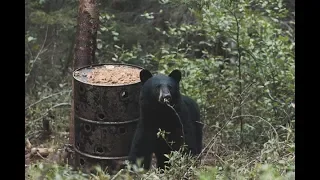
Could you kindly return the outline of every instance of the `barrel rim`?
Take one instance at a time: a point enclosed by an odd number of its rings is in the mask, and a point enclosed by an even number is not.
[[[133,67],[137,68],[141,70],[145,69],[143,67],[131,64],[123,63],[100,63],[96,64],[93,64],[81,67],[74,70],[72,74],[73,80],[75,80],[84,84],[85,84],[97,87],[120,87],[136,85],[140,83],[141,83],[141,81],[134,83],[128,84],[112,85],[95,84],[90,83],[81,81],[79,79],[75,78],[75,72],[80,70],[83,69],[87,68],[100,66],[107,65],[122,65],[132,67]]]
[[[140,117],[134,118],[132,120],[122,121],[99,121],[91,120],[75,115],[75,118],[77,118],[82,121],[88,123],[96,124],[101,125],[118,125],[129,124],[138,122],[140,119]]]
[[[99,156],[90,154],[83,152],[75,147],[74,149],[76,153],[77,153],[88,158],[103,160],[123,160],[128,159],[129,156]]]

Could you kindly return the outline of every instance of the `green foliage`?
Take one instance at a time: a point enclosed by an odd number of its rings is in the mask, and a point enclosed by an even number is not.
[[[200,10],[192,10],[202,15],[197,25],[185,25],[178,28],[172,28],[167,32],[169,37],[177,40],[175,44],[162,47],[160,57],[155,55],[155,61],[159,61],[159,69],[166,73],[177,67],[185,72],[182,86],[185,93],[197,99],[202,109],[207,124],[226,121],[226,116],[234,120],[244,118],[248,126],[245,126],[241,133],[248,134],[247,138],[254,137],[259,133],[269,132],[271,127],[285,124],[289,121],[293,122],[294,110],[290,105],[294,100],[294,43],[291,29],[282,29],[278,20],[272,19],[283,17],[286,11],[279,1],[268,2],[268,6],[277,7],[276,10],[271,9],[267,11],[269,17],[265,17],[265,12],[256,11],[249,7],[249,3],[265,7],[265,1],[241,1],[237,2],[231,1],[205,1],[206,5]],[[237,57],[235,62],[230,61],[230,58],[218,56],[210,50],[219,44],[221,36],[228,40],[220,42],[226,46],[224,51]],[[193,51],[200,46],[205,58],[198,58],[187,56]],[[205,36],[205,40],[190,42],[189,36],[197,32],[199,36]],[[270,123],[256,123],[258,118],[248,118],[253,116],[259,117]],[[228,47],[231,41],[235,42],[237,46],[234,51]],[[247,139],[248,142],[257,141],[253,139]],[[204,43],[206,48],[201,48]],[[240,117],[244,115],[248,117]]]
[[[34,23],[44,25],[44,24],[51,25],[58,25],[62,26],[62,29],[73,27],[77,26],[76,25],[76,20],[75,22],[73,18],[69,18],[75,15],[75,11],[73,10],[67,9],[65,10],[58,11],[51,13],[46,13],[42,11],[35,11],[30,14],[31,22]]]
[[[267,180],[271,179],[280,180],[293,180],[295,177],[294,173],[291,171],[282,175],[281,175],[274,169],[272,165],[268,164],[263,164],[265,165],[257,165],[255,169],[251,172],[251,179]],[[249,178],[246,178],[242,175],[238,175],[224,171],[223,171],[221,167],[219,171],[218,169],[220,168],[214,167],[208,167],[198,173],[199,180],[216,180],[235,179],[244,180]]]
[[[80,172],[74,171],[72,171],[71,167],[67,166],[60,166],[57,164],[38,163],[33,165],[28,168],[29,171],[28,172],[27,177],[32,180],[35,179],[54,179],[73,180],[83,180],[88,179],[89,176]]]
[[[282,171],[273,164],[269,163],[254,163],[250,166],[246,165],[241,167],[236,168],[236,164],[231,163],[232,159],[228,159],[229,163],[221,166],[196,166],[197,162],[194,158],[187,155],[182,155],[181,151],[174,151],[167,155],[171,167],[164,170],[161,170],[154,168],[147,172],[135,165],[128,164],[128,168],[121,170],[115,174],[111,175],[104,171],[98,166],[94,169],[97,171],[93,174],[87,174],[75,170],[68,166],[63,166],[55,164],[43,163],[38,162],[29,167],[26,175],[30,179],[44,178],[49,179],[63,179],[67,180],[72,179],[107,180],[114,179],[140,179],[144,180],[149,179],[188,179],[211,180],[240,179],[258,179],[265,180],[269,179],[286,180],[292,180],[295,178],[294,169],[294,161],[291,165],[291,168],[284,171]],[[133,166],[133,170],[129,170],[132,168]]]

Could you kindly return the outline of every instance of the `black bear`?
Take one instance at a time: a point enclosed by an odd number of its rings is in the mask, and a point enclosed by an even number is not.
[[[135,164],[137,159],[141,158],[143,167],[146,169],[150,168],[152,153],[155,153],[157,161],[157,166],[164,169],[164,164],[167,159],[163,154],[168,154],[173,150],[179,150],[184,141],[188,154],[190,151],[192,155],[198,155],[202,149],[202,123],[200,123],[200,111],[198,105],[195,101],[188,97],[180,94],[179,85],[181,78],[181,72],[178,70],[174,70],[167,76],[162,74],[152,75],[150,71],[143,69],[140,73],[140,78],[142,85],[140,96],[140,119],[134,136],[129,155],[129,161]],[[167,140],[156,136],[159,129],[160,129],[170,133],[166,135]],[[174,142],[172,145],[169,143]]]

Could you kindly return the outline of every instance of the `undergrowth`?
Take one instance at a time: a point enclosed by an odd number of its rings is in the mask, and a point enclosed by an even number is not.
[[[116,179],[141,179],[145,180],[150,179],[162,179],[166,180],[181,179],[220,180],[229,179],[251,179],[268,180],[272,179],[279,180],[291,180],[295,179],[294,144],[287,142],[280,142],[274,139],[270,139],[267,143],[264,144],[264,148],[258,153],[253,153],[245,149],[230,151],[230,150],[223,155],[207,155],[215,152],[207,152],[202,155],[205,158],[209,156],[212,158],[212,162],[206,162],[206,159],[202,159],[201,165],[197,165],[195,158],[187,155],[183,155],[178,151],[174,151],[168,154],[170,167],[164,170],[160,170],[153,167],[150,171],[146,172],[141,168],[135,167],[134,170],[129,170],[133,166],[128,166],[128,169],[123,169],[114,175],[110,175],[104,171],[100,167],[96,167],[96,174],[87,174],[74,170],[68,165],[64,166],[56,164],[41,162],[36,163],[28,167],[27,174],[28,179],[67,179],[65,180],[78,179],[107,180]]]

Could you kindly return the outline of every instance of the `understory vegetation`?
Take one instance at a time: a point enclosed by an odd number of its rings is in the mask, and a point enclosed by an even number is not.
[[[201,157],[201,162],[197,163],[195,158],[184,156],[178,152],[169,153],[171,168],[162,171],[153,168],[147,173],[138,168],[133,172],[124,169],[112,176],[97,166],[97,173],[87,174],[73,170],[70,166],[60,163],[52,163],[49,157],[30,158],[26,163],[26,179],[172,179],[198,179],[202,180],[229,179],[290,180],[295,178],[295,19],[294,1],[272,0],[268,1],[258,0],[112,0],[99,3],[100,19],[96,55],[97,63],[127,63],[141,66],[155,72],[168,74],[174,69],[180,69],[183,73],[181,84],[182,93],[192,97],[199,103],[204,127],[204,147]],[[45,147],[56,151],[68,143],[71,108],[72,64],[75,33],[77,22],[78,1],[72,0],[59,1],[45,0],[26,0],[25,67],[25,138],[28,145],[34,147]],[[45,122],[49,123],[49,129],[45,129]]]

